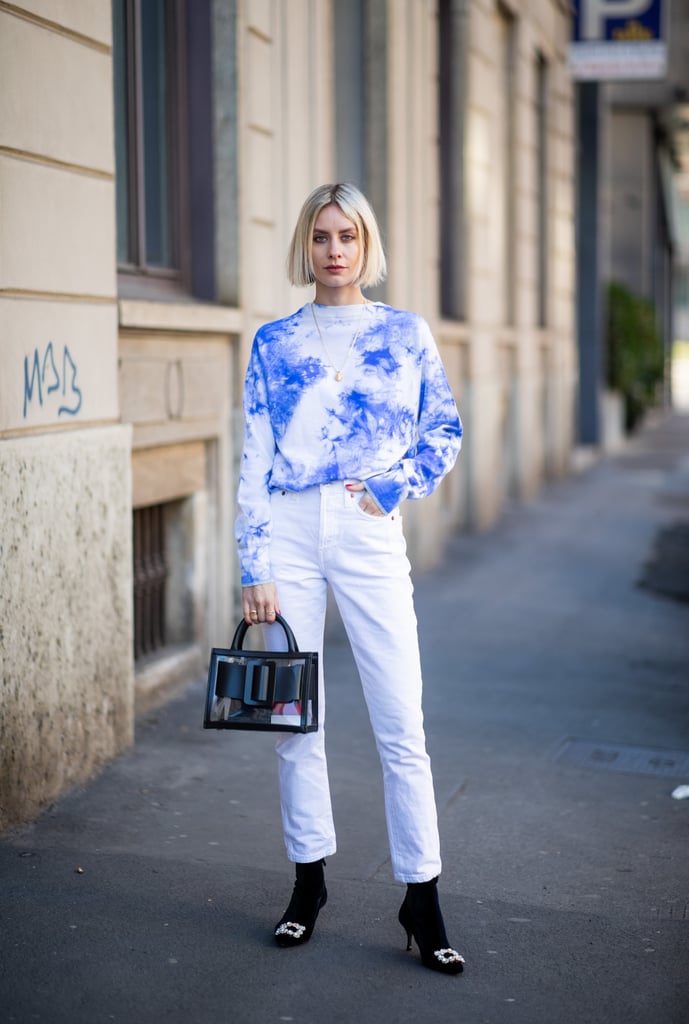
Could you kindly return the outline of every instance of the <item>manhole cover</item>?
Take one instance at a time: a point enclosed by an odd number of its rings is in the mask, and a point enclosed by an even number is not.
[[[679,899],[667,901],[652,909],[652,916],[659,920],[673,920],[687,922],[689,921],[689,905],[686,901]]]
[[[689,777],[689,752],[676,751],[641,747],[617,745],[579,739],[566,739],[555,754],[555,761],[580,767],[595,768],[624,773],[650,775],[672,778]]]

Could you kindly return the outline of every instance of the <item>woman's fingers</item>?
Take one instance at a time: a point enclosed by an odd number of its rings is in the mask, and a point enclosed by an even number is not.
[[[346,483],[346,488],[351,492],[365,492],[359,500],[359,506],[362,511],[373,516],[379,516],[384,515],[372,497],[366,491],[365,485],[360,480]]]
[[[244,618],[248,625],[266,622],[273,623],[279,610],[277,600],[277,592],[274,584],[259,584],[255,586],[242,589],[242,608]]]
[[[370,497],[366,496],[360,500],[359,504],[362,511],[373,516],[382,516],[384,514]]]

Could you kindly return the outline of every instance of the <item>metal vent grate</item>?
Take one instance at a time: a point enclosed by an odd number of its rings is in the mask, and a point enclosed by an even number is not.
[[[157,505],[134,510],[133,519],[134,633],[134,653],[135,659],[154,653],[165,645],[165,594],[167,575],[167,564],[165,554],[164,505]]]
[[[686,901],[679,899],[674,900],[669,900],[656,907],[653,907],[651,912],[653,917],[659,920],[672,920],[685,922],[689,922],[689,905]]]
[[[555,761],[575,766],[600,769],[623,773],[649,775],[671,778],[689,778],[689,752],[676,751],[632,746],[627,746],[570,738],[562,743],[555,755]]]

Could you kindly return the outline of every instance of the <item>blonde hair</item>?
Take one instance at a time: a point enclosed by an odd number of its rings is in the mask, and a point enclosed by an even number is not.
[[[361,287],[373,286],[382,281],[386,274],[386,261],[379,229],[374,212],[365,196],[353,184],[339,183],[319,186],[306,199],[299,214],[290,245],[287,258],[287,275],[291,284],[297,287],[304,287],[315,282],[312,258],[313,231],[317,219],[322,209],[332,204],[336,205],[356,226],[362,243],[362,256],[360,273],[356,283]]]

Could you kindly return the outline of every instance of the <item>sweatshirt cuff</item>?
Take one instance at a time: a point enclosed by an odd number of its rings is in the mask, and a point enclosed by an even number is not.
[[[368,479],[363,482],[366,489],[381,510],[386,514],[390,513],[406,498],[408,488],[401,469],[395,469]]]
[[[242,558],[240,554],[241,576],[241,587],[255,586],[261,584],[275,582],[269,555],[267,551],[258,553],[254,553],[252,558],[247,551],[246,554],[248,557]]]
[[[255,579],[248,575],[243,574],[241,584],[242,588],[252,587],[262,585],[274,584],[275,583],[274,579]]]

